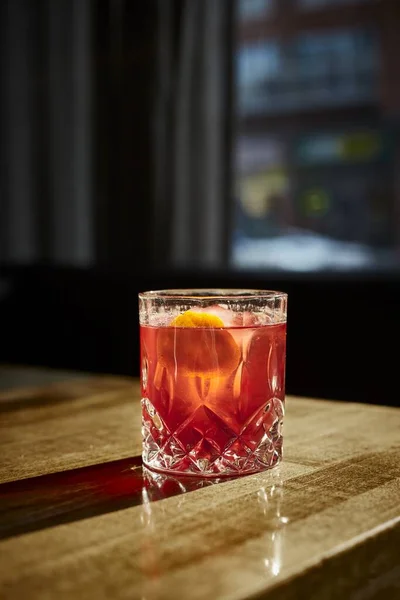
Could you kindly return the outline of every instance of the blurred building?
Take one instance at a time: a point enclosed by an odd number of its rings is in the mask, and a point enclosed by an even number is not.
[[[237,0],[236,89],[235,197],[236,211],[233,262],[236,266],[280,268],[294,270],[395,268],[399,267],[400,213],[399,161],[400,69],[396,57],[400,49],[400,2],[392,0]]]

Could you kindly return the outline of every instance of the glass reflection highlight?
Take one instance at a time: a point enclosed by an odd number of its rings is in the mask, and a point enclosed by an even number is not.
[[[285,528],[289,520],[284,511],[284,486],[280,471],[276,469],[263,475],[240,478],[200,479],[196,477],[178,477],[154,472],[143,468],[141,531],[143,539],[141,546],[141,568],[143,579],[143,598],[150,600],[157,597],[165,575],[175,570],[195,565],[210,557],[223,561],[238,560],[246,573],[246,562],[252,561],[251,570],[256,572],[263,578],[275,579],[281,572],[285,533]],[[212,492],[193,496],[186,493],[207,488],[221,483],[228,483],[217,496]],[[169,498],[170,502],[157,502]],[[177,496],[174,502],[171,496]],[[226,577],[222,571],[221,577]]]
[[[267,574],[276,577],[281,571],[283,541],[285,532],[284,529],[289,521],[288,517],[282,514],[284,491],[283,481],[280,475],[279,470],[275,474],[275,480],[272,484],[261,487],[257,493],[257,498],[259,506],[267,528],[265,536],[266,540],[265,555],[264,553],[263,564]]]

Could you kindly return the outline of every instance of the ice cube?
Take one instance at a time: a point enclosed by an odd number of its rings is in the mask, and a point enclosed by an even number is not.
[[[225,327],[232,327],[236,326],[237,314],[233,311],[229,310],[227,307],[220,304],[209,306],[204,308],[192,309],[199,312],[207,313],[219,317],[223,322]]]
[[[246,311],[242,313],[241,314],[241,326],[246,327],[256,327],[259,322],[257,315],[257,314]]]
[[[220,305],[215,305],[202,309],[201,312],[205,312],[219,317],[223,322],[225,327],[250,327],[257,326],[259,323],[258,315],[249,311],[238,312],[234,311],[223,305],[219,304]]]

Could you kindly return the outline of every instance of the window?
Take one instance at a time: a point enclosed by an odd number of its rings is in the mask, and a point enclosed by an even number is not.
[[[400,188],[397,174],[400,170],[399,114],[386,114],[383,102],[385,95],[381,88],[381,72],[383,61],[390,65],[379,23],[373,19],[362,27],[347,22],[338,26],[336,20],[322,30],[307,27],[307,19],[296,20],[296,6],[288,4],[288,19],[292,23],[290,33],[280,36],[278,18],[268,17],[270,35],[261,36],[262,26],[255,31],[241,26],[245,20],[240,10],[235,61],[236,67],[236,136],[234,144],[234,180],[235,212],[231,259],[233,267],[271,269],[290,271],[397,269],[400,234]],[[301,6],[343,4],[345,0],[314,2],[302,0]]]
[[[274,43],[261,42],[243,45],[239,50],[237,60],[237,78],[239,111],[243,114],[266,111],[273,100],[265,87],[279,79],[282,65],[278,44]]]
[[[238,9],[240,19],[244,21],[251,20],[257,18],[261,16],[265,16],[271,13],[274,6],[274,0],[239,0]]]
[[[237,81],[238,109],[241,114],[270,113],[325,106],[357,104],[374,98],[376,87],[378,60],[378,49],[375,37],[373,32],[347,30],[327,33],[301,33],[289,42],[283,43],[263,41],[244,43],[238,48],[237,71]]]

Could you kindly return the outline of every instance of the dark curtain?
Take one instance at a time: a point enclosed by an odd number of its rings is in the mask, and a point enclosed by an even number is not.
[[[167,265],[217,267],[226,263],[230,200],[229,155],[232,124],[232,15],[234,2],[227,0],[149,0],[145,2],[122,0],[3,0],[1,7],[1,151],[0,262],[8,264],[46,264],[78,267],[97,266],[126,271]]]
[[[159,22],[156,97],[154,129],[155,185],[155,235],[154,254],[156,262],[182,267],[217,268],[226,265],[230,224],[230,156],[232,125],[232,111],[233,13],[234,3],[230,0],[159,0]]]
[[[1,4],[0,24],[1,30],[1,152],[0,261],[9,263],[30,264],[45,261],[51,261],[82,266],[92,264],[94,259],[93,203],[92,98],[92,37],[91,0],[60,0],[54,1],[4,0]]]
[[[135,2],[121,0],[4,0],[0,3],[1,83],[0,134],[1,158],[0,187],[0,265],[47,265],[85,268],[91,266],[128,271],[151,262],[153,182],[152,165],[151,122],[154,103],[154,80],[157,26],[157,1]]]

